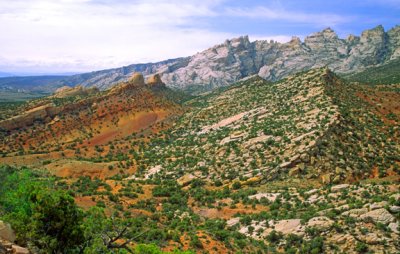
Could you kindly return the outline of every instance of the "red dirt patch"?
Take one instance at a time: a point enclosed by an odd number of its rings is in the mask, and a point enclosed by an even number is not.
[[[78,206],[85,210],[87,210],[94,206],[96,206],[97,203],[91,199],[93,198],[89,196],[84,196],[82,197],[75,197],[75,201]]]
[[[227,219],[233,218],[235,214],[249,214],[258,213],[262,211],[269,211],[269,208],[261,205],[256,205],[255,209],[253,209],[249,206],[245,206],[242,204],[236,204],[234,208],[227,207],[223,207],[219,210],[216,208],[196,207],[192,207],[193,211],[197,214],[203,217],[214,219],[218,218],[223,219]]]

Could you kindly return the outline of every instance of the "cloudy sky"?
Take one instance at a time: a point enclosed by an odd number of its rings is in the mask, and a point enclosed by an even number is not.
[[[0,0],[0,72],[23,73],[48,73],[83,72],[121,66],[136,63],[156,61],[194,54],[216,44],[221,43],[226,39],[248,34],[251,40],[262,39],[274,39],[280,41],[287,41],[294,35],[302,37],[327,27],[333,28],[342,38],[351,33],[358,35],[364,30],[382,24],[387,30],[400,23],[400,0],[338,0],[332,1],[320,0],[207,0]]]

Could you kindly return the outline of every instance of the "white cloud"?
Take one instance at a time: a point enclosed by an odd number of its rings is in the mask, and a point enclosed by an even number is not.
[[[261,6],[256,7],[242,8],[228,8],[226,12],[227,15],[238,17],[256,18],[260,19],[277,20],[293,22],[297,22],[311,24],[316,24],[324,26],[331,26],[347,22],[349,21],[349,17],[344,17],[339,15],[326,13],[313,14],[311,13],[306,13],[299,11],[295,12],[286,10],[282,8],[276,7],[272,8]]]
[[[0,41],[0,70],[9,72],[18,71],[32,71],[45,72],[50,70],[55,72],[70,71],[88,71],[121,66],[135,63],[161,60],[190,55],[222,42],[226,39],[239,36],[233,32],[212,31],[209,18],[223,18],[238,19],[243,18],[276,20],[316,24],[326,26],[346,22],[346,18],[332,14],[310,14],[286,11],[278,5],[272,8],[262,7],[230,8],[224,3],[230,0],[65,0],[0,0],[0,29],[2,37]],[[291,37],[283,34],[273,36],[257,35],[249,36],[253,39],[271,39],[282,42],[289,41]]]
[[[196,17],[208,17],[216,15],[212,9],[219,1],[164,1],[130,1],[117,1],[109,4],[105,1],[73,0],[52,1],[48,0],[36,0],[28,1],[16,0],[8,3],[0,2],[0,30],[4,36],[0,42],[0,66],[1,70],[13,71],[21,67],[35,71],[44,71],[50,69],[56,72],[67,70],[72,71],[86,71],[119,66],[140,62],[155,61],[182,56],[187,56],[220,42],[234,35],[226,33],[209,31],[193,24]]]

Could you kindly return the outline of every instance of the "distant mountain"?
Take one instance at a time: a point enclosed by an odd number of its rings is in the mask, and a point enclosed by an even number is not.
[[[88,87],[95,86],[102,89],[106,89],[115,84],[123,81],[127,81],[135,72],[140,72],[147,76],[154,73],[158,73],[161,68],[166,68],[171,72],[182,67],[188,62],[189,58],[179,58],[175,59],[170,59],[163,61],[155,63],[134,64],[118,68],[97,71],[93,72],[74,75],[58,80],[52,84],[57,87],[59,87],[67,85],[68,86],[82,85]]]
[[[346,39],[339,38],[335,32],[329,28],[306,37],[303,42],[295,36],[290,42],[284,43],[263,40],[251,42],[247,36],[225,41],[225,43],[218,45],[190,57],[174,59],[156,63],[132,65],[120,68],[76,75],[72,76],[60,81],[64,85],[73,85],[80,84],[84,86],[96,86],[104,90],[113,84],[127,79],[134,72],[139,71],[146,75],[157,73],[161,75],[162,79],[168,86],[187,89],[192,88],[197,89],[224,86],[250,75],[257,74],[268,80],[277,80],[290,74],[318,67],[326,66],[338,73],[349,73],[362,71],[369,67],[383,64],[400,56],[400,26],[396,26],[386,33],[381,25],[363,32],[360,36],[349,35]]]
[[[10,77],[6,77],[0,78],[0,90],[24,91],[29,91],[52,92],[57,88],[62,86],[62,83],[57,83],[63,79],[67,78],[67,76],[29,76],[17,77],[14,76]]]
[[[327,66],[336,73],[346,74],[360,72],[370,67],[379,66],[400,57],[400,26],[397,26],[386,32],[382,26],[378,26],[372,29],[362,32],[361,36],[350,35],[345,39],[341,39],[332,29],[328,28],[320,32],[314,33],[306,37],[303,42],[295,36],[290,42],[284,43],[263,40],[251,42],[247,36],[232,39],[189,57],[172,59],[155,63],[135,64],[119,68],[74,75],[62,78],[58,77],[51,81],[45,78],[46,87],[51,90],[66,85],[70,86],[81,85],[85,87],[95,86],[101,89],[106,89],[119,82],[125,81],[135,72],[141,72],[146,76],[156,73],[160,74],[163,81],[170,87],[180,88],[194,92],[225,86],[248,76],[256,74],[268,80],[275,81],[294,73],[320,67]],[[20,85],[21,80],[16,80],[14,85]],[[30,85],[36,85],[33,81]]]
[[[5,72],[0,72],[0,77],[8,77],[13,76],[13,74]]]

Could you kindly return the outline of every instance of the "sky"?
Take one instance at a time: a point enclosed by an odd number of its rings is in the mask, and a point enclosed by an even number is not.
[[[289,41],[292,36],[304,37],[314,32],[320,31],[327,27],[333,28],[342,39],[351,34],[359,35],[363,30],[372,28],[380,24],[387,30],[400,23],[400,0],[268,0],[82,0],[0,0],[0,72],[19,73],[48,73],[85,72],[122,66],[137,63],[153,62],[173,58],[193,55],[214,45],[222,43],[227,39],[249,34],[250,40],[265,39],[272,39],[282,42]]]

